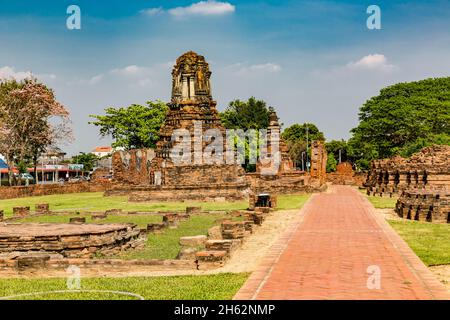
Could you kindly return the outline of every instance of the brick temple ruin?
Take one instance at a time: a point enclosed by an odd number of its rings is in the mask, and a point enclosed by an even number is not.
[[[371,164],[371,168],[366,181],[367,193],[370,195],[387,196],[391,197],[395,195],[400,196],[396,206],[396,211],[398,215],[405,218],[433,222],[450,222],[449,196],[450,190],[450,146],[444,145],[434,145],[425,148],[414,154],[409,158],[395,157],[390,159],[374,160]]]
[[[172,72],[172,98],[169,104],[169,111],[159,133],[159,139],[155,149],[145,149],[118,151],[113,154],[113,187],[105,195],[129,194],[129,201],[194,200],[230,200],[247,199],[251,193],[289,193],[317,191],[326,188],[325,180],[327,155],[322,141],[312,142],[311,159],[311,173],[295,170],[293,162],[289,157],[287,147],[281,136],[281,128],[275,111],[270,114],[270,124],[267,130],[267,137],[276,137],[268,140],[264,148],[268,156],[279,156],[279,166],[273,171],[267,165],[258,160],[255,173],[246,173],[239,163],[227,164],[227,151],[212,154],[216,161],[209,162],[197,161],[213,142],[223,146],[222,150],[226,150],[226,131],[220,120],[215,101],[212,99],[209,65],[202,56],[190,51],[178,58]],[[189,163],[174,163],[171,153],[175,143],[179,143],[176,130],[184,130],[191,138],[189,155],[179,155],[191,157]],[[221,134],[223,141],[202,141],[198,143],[195,139],[200,130],[207,132],[212,129]]]

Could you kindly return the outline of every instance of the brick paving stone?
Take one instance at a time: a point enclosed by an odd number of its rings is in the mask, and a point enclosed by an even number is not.
[[[330,192],[313,195],[287,230],[273,246],[258,268],[235,296],[235,300],[252,299],[271,299],[275,300],[294,299],[399,299],[404,300],[427,299],[450,299],[448,292],[407,245],[389,225],[375,210],[365,197],[355,189],[349,186],[332,186]],[[370,276],[367,269],[370,266],[378,266],[381,273],[379,289],[369,289],[367,283]]]

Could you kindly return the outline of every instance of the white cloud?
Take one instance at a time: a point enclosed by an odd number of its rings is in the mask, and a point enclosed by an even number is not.
[[[384,55],[380,54],[370,54],[366,56],[355,62],[350,62],[347,66],[348,68],[353,69],[379,70],[385,71],[389,71],[396,68],[394,65],[388,64],[387,59]]]
[[[211,16],[212,15],[222,15],[232,13],[235,11],[235,6],[227,2],[222,2],[211,0],[202,1],[195,3],[185,7],[178,7],[168,10],[169,14],[176,17],[181,17],[195,15]]]
[[[164,13],[164,9],[163,11],[162,7],[158,7],[156,8],[150,8],[141,10],[140,13],[149,16],[154,16],[159,15]]]
[[[277,72],[281,70],[281,66],[277,64],[271,63],[267,63],[263,64],[260,64],[252,65],[248,68],[251,70],[261,71],[272,72]]]
[[[111,74],[122,75],[135,75],[145,73],[149,71],[149,68],[144,67],[140,67],[136,65],[130,65],[123,68],[114,69],[110,71]]]
[[[104,77],[103,74],[98,74],[100,75],[93,76],[93,77],[89,79],[88,83],[92,85],[94,85],[100,82],[103,78]]]
[[[6,66],[1,68],[0,69],[0,79],[10,80],[13,79],[20,81],[26,79],[32,78],[33,74],[29,71],[22,72],[18,71],[17,73],[13,67]]]
[[[239,75],[246,75],[260,73],[275,73],[281,71],[281,66],[275,63],[269,62],[270,63],[248,65],[248,64],[243,63],[238,63],[230,65],[224,68],[231,70],[234,74],[235,73]]]

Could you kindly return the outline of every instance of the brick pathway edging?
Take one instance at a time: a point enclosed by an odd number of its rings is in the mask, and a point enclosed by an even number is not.
[[[391,243],[398,251],[402,257],[405,263],[409,268],[410,270],[423,285],[434,299],[441,300],[446,300],[450,299],[450,294],[444,286],[420,259],[401,237],[390,225],[383,216],[377,213],[376,210],[367,198],[360,194],[363,199],[364,205],[373,218],[383,231]],[[355,192],[359,192],[355,190]]]
[[[238,292],[234,295],[233,300],[254,300],[257,295],[269,276],[273,268],[288,245],[293,236],[303,221],[308,208],[311,204],[312,200],[317,194],[312,194],[300,210],[297,216],[279,238],[269,249],[263,260],[254,272],[250,276]]]

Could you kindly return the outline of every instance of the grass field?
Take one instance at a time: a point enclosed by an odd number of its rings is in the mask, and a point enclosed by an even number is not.
[[[50,203],[50,210],[55,210],[92,211],[102,211],[110,209],[121,209],[129,211],[183,211],[188,206],[200,206],[204,211],[215,210],[234,210],[245,209],[249,206],[247,201],[227,202],[201,202],[197,201],[175,202],[137,203],[128,202],[126,196],[118,196],[104,197],[102,192],[95,192],[91,193],[79,193],[20,198],[3,200],[0,200],[0,210],[4,210],[6,216],[11,215],[13,206],[30,206],[33,210],[36,203]]]
[[[388,198],[388,197],[368,196],[367,195],[368,200],[372,203],[375,208],[381,209],[394,208],[398,198],[396,197]]]
[[[439,224],[407,220],[394,221],[391,219],[390,224],[408,244],[411,248],[427,266],[437,265],[450,264],[450,225],[446,224]]]
[[[141,214],[125,215],[108,215],[106,219],[98,220],[92,220],[90,214],[83,214],[75,215],[77,214],[68,215],[50,215],[34,216],[13,221],[16,223],[26,223],[30,222],[37,223],[68,223],[71,217],[86,217],[86,223],[134,223],[141,227],[146,227],[148,223],[162,222],[162,216],[158,215]]]
[[[161,234],[149,234],[145,247],[145,248],[138,250],[128,251],[118,256],[119,258],[126,259],[175,259],[181,247],[179,244],[179,239],[184,236],[207,235],[208,229],[215,225],[218,225],[217,219],[225,218],[225,215],[213,214],[201,214],[199,215],[194,215],[187,221],[180,222],[178,228],[172,229],[165,229]]]
[[[109,209],[121,209],[129,211],[183,211],[188,206],[200,206],[204,211],[219,210],[223,210],[227,211],[234,210],[245,210],[248,206],[248,201],[224,202],[204,202],[198,201],[174,202],[136,203],[128,202],[126,196],[118,196],[104,197],[102,192],[96,192],[92,193],[80,193],[42,196],[0,200],[0,210],[4,210],[5,216],[11,216],[13,207],[18,206],[30,206],[33,211],[34,205],[38,203],[49,203],[52,211],[62,210],[85,211],[103,211]],[[309,195],[282,195],[278,197],[278,209],[291,209],[300,208],[303,203],[309,198]]]
[[[139,295],[148,300],[186,300],[190,299],[195,300],[203,300],[207,299],[220,300],[230,300],[246,280],[249,274],[246,273],[234,274],[224,274],[193,276],[147,277],[105,278],[83,278],[81,281],[81,290],[104,290],[127,292]],[[44,292],[62,290],[67,290],[66,279],[0,279],[0,298],[14,295],[38,292]],[[93,300],[134,299],[138,298],[116,293],[94,293],[64,293],[42,294],[34,296],[22,297],[18,297],[14,299],[38,299],[61,300]]]

